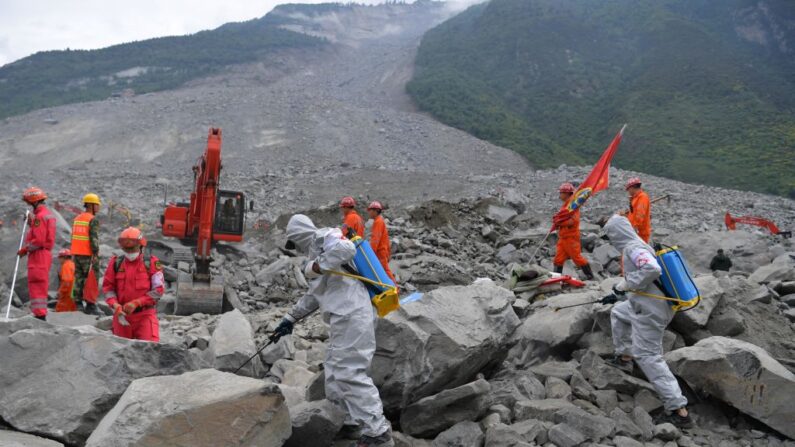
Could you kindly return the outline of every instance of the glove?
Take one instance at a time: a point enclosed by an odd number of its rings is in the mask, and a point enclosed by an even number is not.
[[[307,280],[311,280],[323,276],[318,272],[320,271],[319,267],[316,267],[317,263],[314,260],[307,263],[304,269],[304,274]]]
[[[626,294],[626,292],[628,289],[626,281],[623,278],[619,283],[615,284],[612,289],[614,294],[618,296],[622,296]]]
[[[135,299],[123,305],[123,312],[128,315],[132,313],[141,306],[141,302],[137,299]]]
[[[22,247],[24,248],[19,249],[17,253],[18,256],[22,257],[26,256],[29,252],[28,248],[26,247]]]
[[[270,337],[271,342],[275,342],[274,343],[284,336],[292,333],[294,325],[294,323],[288,319],[284,318],[277,327],[274,331]]]
[[[617,302],[618,301],[618,297],[614,294],[610,294],[602,298],[600,301],[601,304],[613,304]]]

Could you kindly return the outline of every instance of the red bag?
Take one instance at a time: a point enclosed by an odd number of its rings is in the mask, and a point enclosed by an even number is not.
[[[86,278],[83,290],[83,299],[88,303],[95,304],[99,295],[98,281],[94,270],[92,265],[89,270],[87,278]]]

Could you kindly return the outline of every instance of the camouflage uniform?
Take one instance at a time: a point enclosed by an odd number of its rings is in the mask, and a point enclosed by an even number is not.
[[[74,255],[75,271],[75,275],[73,291],[73,298],[79,309],[81,308],[81,304],[83,297],[83,289],[89,272],[89,268],[93,267],[96,276],[98,281],[101,273],[98,256],[99,250],[99,224],[98,219],[94,218],[89,222],[89,237],[91,249],[95,256],[86,256]]]

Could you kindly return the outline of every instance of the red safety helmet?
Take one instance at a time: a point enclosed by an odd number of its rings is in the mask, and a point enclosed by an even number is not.
[[[342,198],[339,204],[339,207],[344,208],[354,208],[356,205],[354,198],[350,196],[347,196]]]
[[[573,193],[575,192],[575,188],[571,183],[567,182],[562,184],[559,188],[559,192],[564,193]]]
[[[637,186],[641,186],[641,179],[638,177],[631,177],[627,182],[625,186],[625,189],[629,190],[629,188]]]
[[[384,208],[383,208],[382,204],[378,201],[372,201],[367,208],[369,210],[376,210],[383,211]]]
[[[22,199],[26,202],[32,205],[41,201],[47,199],[46,193],[41,189],[37,187],[30,187],[23,192]]]
[[[121,248],[132,248],[146,245],[146,241],[141,230],[133,227],[129,227],[122,231],[118,239],[118,242]]]
[[[59,251],[57,256],[60,258],[63,257],[71,257],[72,255],[71,250],[69,249],[63,249]]]

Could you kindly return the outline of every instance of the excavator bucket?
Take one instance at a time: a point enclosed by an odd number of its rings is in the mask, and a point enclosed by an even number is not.
[[[179,273],[176,290],[175,315],[189,315],[197,313],[212,314],[218,314],[222,313],[224,289],[224,283],[222,275],[214,275],[210,282],[195,281],[192,274],[184,272]]]

